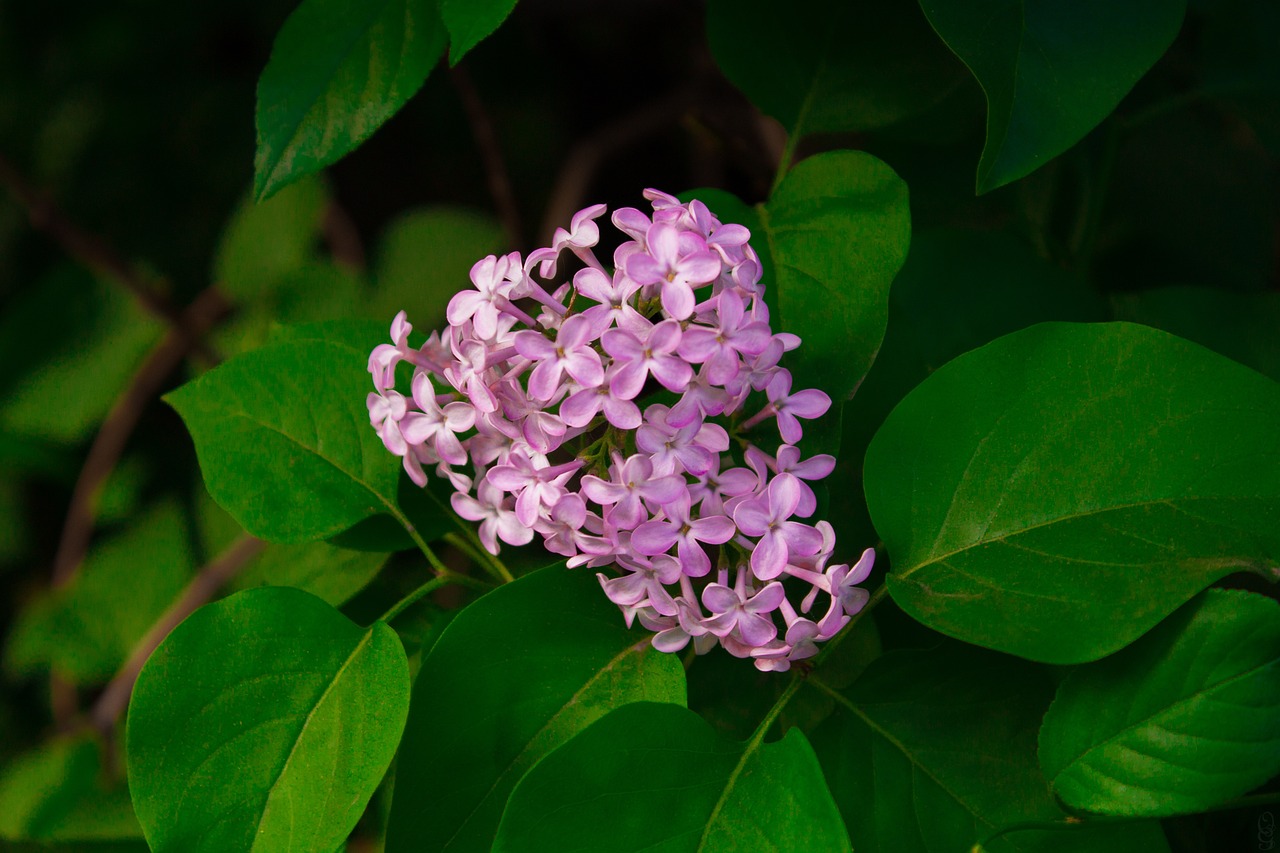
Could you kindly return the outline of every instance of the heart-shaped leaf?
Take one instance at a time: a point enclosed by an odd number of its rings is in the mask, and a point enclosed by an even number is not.
[[[311,594],[288,588],[267,588],[240,593],[196,611],[167,637],[140,673],[128,711],[127,744],[130,787],[138,817],[153,851],[334,850],[353,828],[394,756],[407,716],[410,684],[407,660],[396,634],[382,622],[363,629]]]
[[[484,850],[491,846],[509,793],[523,774],[547,753],[614,708],[640,700],[685,704],[684,673],[677,657],[655,651],[644,633],[627,631],[616,607],[605,598],[594,575],[585,571],[572,572],[557,564],[503,586],[466,608],[449,624],[424,659],[414,687],[412,711],[399,759],[386,848],[389,853]]]
[[[1234,362],[1174,336],[1141,326],[1117,323],[1091,325],[1043,324],[998,339],[943,366],[897,405],[871,443],[864,468],[868,508],[893,562],[888,589],[904,610],[931,627],[966,641],[1048,662],[1073,663],[1096,659],[1124,647],[1213,581],[1239,569],[1266,571],[1280,553],[1280,459],[1273,428],[1280,420],[1280,385]]]
[[[341,343],[302,339],[274,345],[233,358],[165,397],[183,418],[194,439],[204,479],[211,495],[251,534],[271,541],[295,543],[330,537],[371,516],[384,513],[399,517],[396,499],[400,465],[369,425],[365,399],[371,387],[364,369],[368,354]]]
[[[257,143],[254,195],[259,202],[284,186],[341,158],[360,144],[397,111],[420,88],[443,51],[447,37],[435,0],[304,0],[282,26],[257,88]]]
[[[1247,792],[1280,771],[1280,606],[1272,599],[1239,590],[1208,590],[1175,613],[1135,644],[1106,659],[1076,669],[1064,680],[1040,732],[1040,761],[1056,793],[1073,807],[1110,814],[1159,816],[1205,810]]]
[[[557,849],[605,851],[665,850],[704,853],[756,850],[848,853],[849,839],[809,742],[798,729],[791,729],[780,741],[766,744],[757,738],[743,743],[725,739],[695,713],[675,705],[644,702],[616,709],[542,760],[513,791],[499,830],[495,853],[529,853]]]
[[[974,75],[985,91],[988,105],[987,138],[977,173],[977,190],[983,193],[1024,176],[1070,147],[1107,116],[1147,70],[1162,56],[1179,30],[1186,0],[1079,0],[1068,4],[1047,0],[919,0],[934,29]]]

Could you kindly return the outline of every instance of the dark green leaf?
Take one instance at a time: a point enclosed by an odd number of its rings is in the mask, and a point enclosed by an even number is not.
[[[107,780],[103,771],[99,745],[86,739],[57,739],[21,756],[0,771],[0,839],[7,841],[100,841],[142,838],[142,833],[130,802],[128,789],[124,782]]]
[[[849,398],[867,372],[880,345],[886,324],[889,286],[906,257],[910,236],[910,219],[906,185],[883,162],[861,152],[841,151],[817,155],[801,162],[787,176],[767,204],[759,208],[764,234],[753,234],[752,244],[762,256],[767,252],[775,277],[764,284],[776,289],[773,329],[797,333],[804,342],[788,356],[799,387],[820,387],[838,401]]]
[[[1271,599],[1242,590],[1207,590],[1136,643],[1107,659],[1078,668],[1064,681],[1044,721],[1040,737],[1040,761],[1056,793],[1070,805],[1098,813],[1159,816],[1205,810],[1249,791],[1280,771],[1280,605]]]
[[[1250,367],[1276,380],[1280,380],[1280,337],[1275,332],[1280,326],[1280,293],[1241,294],[1196,287],[1169,287],[1129,294],[1118,294],[1111,297],[1116,318],[1149,325],[1194,341]]]
[[[814,745],[853,840],[853,849],[862,853],[950,853],[980,849],[975,844],[1016,823],[1062,821],[1067,817],[1055,805],[1035,758],[1035,738],[1041,717],[1052,696],[1052,682],[1043,668],[1012,658],[952,643],[937,648],[892,652],[873,662],[851,688],[836,694],[815,675],[819,687],[838,698],[839,712],[812,733]],[[1157,823],[1109,826],[1091,830],[1016,832],[1001,836],[981,848],[990,853],[1154,853],[1168,850]]]
[[[269,62],[258,83],[257,114],[258,143],[255,161],[255,198],[260,201],[283,187],[341,158],[365,140],[419,89],[444,50],[446,34],[434,0],[303,0],[278,33]]]
[[[368,313],[389,326],[397,311],[403,310],[418,331],[426,333],[444,326],[446,306],[454,294],[470,287],[469,271],[478,260],[503,249],[505,238],[501,226],[489,216],[461,209],[440,207],[423,209],[405,214],[387,226],[376,254],[375,273],[376,287]]]
[[[273,586],[288,586],[309,592],[335,607],[344,604],[373,580],[387,562],[390,554],[341,548],[325,542],[313,542],[295,545],[269,544],[249,570],[264,583]]]
[[[339,343],[296,340],[235,357],[167,396],[192,432],[208,492],[250,533],[270,541],[295,543],[330,537],[369,517],[383,513],[400,516],[395,501],[400,465],[369,425],[365,399],[371,388],[365,368],[369,354]]]
[[[978,0],[919,0],[934,29],[967,66],[985,90],[988,106],[987,137],[977,174],[977,190],[983,193],[1026,175],[1071,146],[1105,118],[1170,45],[1181,24],[1186,0],[1085,0],[1068,4],[1037,0]]]
[[[823,132],[866,130],[886,126],[930,107],[963,81],[964,70],[934,34],[916,4],[885,0],[851,4],[840,0],[804,0],[787,5],[785,11],[767,0],[713,0],[707,7],[708,40],[719,67],[763,112],[779,120],[792,136]]]
[[[414,687],[412,712],[398,761],[396,784],[387,839],[387,853],[416,853],[423,850],[473,851],[491,847],[507,797],[522,775],[542,757],[610,710],[635,701],[648,700],[685,703],[684,674],[678,658],[652,650],[646,634],[626,630],[619,610],[605,598],[593,573],[555,565],[501,587],[463,610],[447,627],[424,660]]]
[[[275,339],[278,324],[311,325],[326,322],[349,323],[353,320],[332,321],[334,317],[348,318],[361,315],[368,303],[367,284],[359,274],[346,267],[323,261],[309,261],[287,272],[279,273],[269,291],[263,291],[219,327],[214,340],[219,350],[231,356],[254,350]]]
[[[312,595],[289,588],[268,588],[240,593],[201,609],[176,628],[154,653],[139,676],[129,708],[127,733],[130,786],[138,816],[153,851],[334,850],[354,827],[394,755],[408,711],[409,668],[396,634],[382,622],[362,629]]]
[[[1086,282],[1045,261],[1011,235],[1002,232],[936,230],[913,233],[909,255],[890,290],[888,323],[884,340],[872,368],[843,413],[844,426],[837,468],[829,482],[862,482],[862,461],[871,438],[896,404],[938,367],[967,351],[1035,323],[1054,320],[1089,321],[1108,319],[1105,302],[1094,294]],[[860,489],[837,489],[833,491],[830,518],[840,539],[871,543],[876,540]]]
[[[471,49],[497,29],[509,15],[516,5],[516,0],[444,0],[441,4],[441,15],[450,37],[449,60],[451,66],[456,65]]]
[[[941,368],[898,405],[872,441],[864,466],[868,508],[893,562],[889,591],[904,610],[930,627],[967,641],[1044,661],[1068,663],[1092,660],[1121,649],[1214,580],[1241,569],[1266,570],[1280,553],[1280,462],[1273,427],[1280,419],[1280,385],[1196,345],[1146,327],[1118,323],[1092,325],[1043,324],[1002,338]]]
[[[493,850],[502,853],[537,853],[548,850],[633,851],[734,851],[765,850],[802,853],[849,850],[848,837],[808,740],[795,728],[777,743],[735,742],[723,738],[695,713],[675,705],[644,702],[614,710],[541,761],[513,790]]]

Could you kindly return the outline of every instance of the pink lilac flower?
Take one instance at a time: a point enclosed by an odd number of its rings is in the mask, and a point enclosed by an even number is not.
[[[867,550],[855,565],[829,564],[838,550],[832,525],[797,521],[817,511],[811,483],[830,474],[835,460],[826,454],[802,458],[802,421],[824,415],[832,401],[818,389],[796,389],[781,356],[801,344],[797,335],[771,330],[759,263],[744,226],[720,222],[704,204],[648,189],[649,212],[623,207],[610,218],[625,238],[607,265],[596,255],[604,204],[580,210],[545,249],[480,259],[471,270],[471,285],[449,301],[448,326],[415,348],[404,311],[391,322],[391,342],[374,348],[367,365],[375,388],[366,400],[372,427],[419,487],[426,485],[430,470],[453,486],[451,505],[460,517],[478,523],[478,541],[489,552],[530,542],[536,534],[571,567],[606,569],[599,576],[604,594],[619,607],[628,626],[635,621],[654,633],[655,649],[704,653],[718,645],[764,670],[781,671],[811,656],[864,606],[874,552]],[[557,279],[559,255],[568,250],[583,264],[568,281]],[[770,451],[756,426],[773,421],[784,443]],[[410,394],[396,388],[399,364],[412,366]],[[798,612],[789,599],[783,579],[804,595]],[[826,612],[812,610],[821,595]]]

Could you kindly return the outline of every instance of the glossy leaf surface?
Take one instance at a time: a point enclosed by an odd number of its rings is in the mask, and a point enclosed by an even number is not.
[[[333,850],[357,822],[396,751],[408,709],[410,672],[396,634],[383,623],[361,628],[312,595],[286,587],[243,592],[200,609],[175,629],[150,658],[136,684],[128,715],[128,761],[133,802],[153,851]]]
[[[999,339],[940,368],[896,407],[866,452],[865,484],[871,517],[892,558],[889,591],[906,612],[937,630],[974,643],[1049,662],[1066,663],[1097,659],[1131,642],[1214,580],[1241,569],[1267,570],[1280,552],[1280,454],[1272,437],[1280,412],[1280,385],[1203,348],[1147,327],[1115,323],[1092,325],[1043,324]]]
[[[1186,0],[1087,0],[1066,4],[1042,0],[919,0],[934,29],[976,77],[986,93],[988,109],[986,142],[977,171],[977,190],[983,193],[1024,176],[1070,147],[1107,116],[1169,46],[1180,27]]]
[[[871,365],[885,332],[889,286],[906,257],[910,236],[910,217],[906,185],[887,165],[862,152],[842,151],[817,155],[801,162],[789,173],[767,204],[758,209],[765,234],[753,236],[753,244],[762,255],[767,251],[774,276],[765,286],[777,289],[774,298],[778,316],[771,318],[774,329],[800,334],[804,343],[787,357],[797,376],[796,388],[819,386],[837,401],[850,396]]]
[[[544,759],[517,786],[505,811],[494,850],[503,853],[530,853],[552,849],[611,851],[663,850],[707,853],[753,850],[805,853],[849,851],[848,837],[809,742],[797,728],[775,743],[733,742],[722,737],[697,715],[674,704],[636,703],[610,713]]]
[[[644,700],[685,704],[684,672],[677,657],[652,650],[647,634],[627,630],[617,609],[604,596],[593,573],[567,570],[561,564],[544,569],[497,589],[462,611],[447,627],[423,661],[414,689],[412,709],[399,759],[387,844],[388,853],[415,853],[438,850],[467,851],[491,847],[508,795],[524,773],[552,750],[615,707]]]
[[[256,350],[229,361],[165,397],[183,418],[194,439],[208,491],[248,532],[270,541],[294,543],[330,537],[371,516],[396,511],[395,499],[400,466],[370,426],[364,399],[371,389],[364,369],[369,354],[342,344],[318,341],[296,341]]]
[[[1280,771],[1280,606],[1272,599],[1244,591],[1213,589],[1193,600],[1132,646],[1104,660],[1078,668],[1063,682],[1040,733],[1040,761],[1056,793],[1069,805],[1090,811],[1124,815],[1165,815],[1205,810],[1247,792]]]
[[[353,150],[399,109],[419,89],[444,50],[446,34],[434,1],[420,0],[303,0],[277,34],[270,61],[259,79],[257,114],[258,145],[255,160],[254,196],[261,201],[288,184],[331,163]]]

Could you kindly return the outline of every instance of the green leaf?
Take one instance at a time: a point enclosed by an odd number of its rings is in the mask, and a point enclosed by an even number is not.
[[[310,177],[299,181],[263,203],[257,205],[247,196],[240,204],[226,226],[214,258],[213,279],[222,291],[236,300],[252,300],[272,290],[280,279],[317,259],[322,222],[329,199],[325,183],[316,177]]]
[[[1264,571],[1280,556],[1280,460],[1273,428],[1280,419],[1280,385],[1196,345],[1146,327],[1115,323],[1092,325],[1044,324],[1004,337],[939,369],[896,407],[866,452],[865,483],[869,511],[893,562],[888,588],[903,610],[933,628],[966,641],[1052,663],[1074,663],[1096,659],[1126,646],[1211,582],[1240,569]]]
[[[713,852],[759,850],[807,852],[849,850],[848,837],[812,749],[799,729],[792,729],[778,742],[764,744],[755,739],[742,743],[723,738],[695,713],[674,705],[644,702],[614,710],[541,761],[514,789],[499,829],[495,853],[532,853],[549,850],[629,851],[648,850]]]
[[[311,593],[334,607],[344,604],[371,582],[384,567],[390,555],[386,553],[347,549],[324,542],[313,542],[294,545],[273,544],[266,547],[260,556],[248,569],[266,585],[292,587]]]
[[[59,266],[24,292],[0,319],[0,430],[62,444],[75,444],[86,440],[95,432],[163,332],[162,323],[146,312],[124,289],[73,266]]]
[[[127,787],[122,780],[112,781],[105,778],[98,744],[88,739],[58,738],[25,753],[0,771],[0,839],[7,841],[104,841],[142,838],[142,832],[134,815]]]
[[[1274,333],[1280,326],[1280,293],[1235,293],[1199,287],[1168,287],[1127,294],[1114,294],[1111,299],[1116,318],[1149,325],[1191,340],[1280,381],[1280,337]]]
[[[863,481],[862,464],[868,444],[895,405],[935,370],[960,354],[988,343],[1001,336],[1047,320],[1090,321],[1109,319],[1106,303],[1091,290],[1087,282],[1047,262],[1009,233],[946,229],[913,232],[908,258],[891,286],[887,330],[874,364],[843,413],[844,427],[837,467],[829,482]],[[876,538],[860,489],[838,489],[833,491],[830,517],[840,540],[875,542]]]
[[[1104,119],[1169,46],[1180,28],[1186,0],[1088,0],[1067,4],[1038,0],[919,0],[934,29],[977,78],[986,95],[988,108],[986,142],[977,171],[977,189],[980,194],[1023,177],[1070,147]]]
[[[815,674],[815,685],[838,699],[840,711],[812,733],[814,746],[858,853],[950,853],[979,849],[974,845],[1001,830],[1020,823],[1062,821],[1067,817],[1055,804],[1036,761],[1035,733],[1054,688],[1046,670],[1023,661],[950,642],[934,649],[892,652],[874,661],[849,690],[834,692]],[[1127,853],[1169,851],[1156,822],[1064,831],[1017,831],[994,839],[982,848],[989,853]]]
[[[456,66],[466,53],[496,30],[508,17],[516,5],[516,0],[444,0],[441,4],[441,15],[450,37],[449,61],[451,66]]]
[[[385,329],[398,311],[404,310],[416,329],[425,333],[444,326],[447,303],[458,292],[470,287],[469,273],[472,266],[483,257],[501,251],[505,243],[504,231],[492,217],[462,209],[440,207],[421,209],[402,215],[387,227],[379,245],[374,266],[376,286],[370,305],[370,315],[382,321]]]
[[[773,328],[801,335],[804,343],[787,357],[800,387],[820,387],[836,401],[847,399],[865,376],[881,343],[886,324],[889,286],[905,259],[910,238],[910,218],[906,186],[886,164],[863,152],[841,151],[818,155],[802,161],[789,173],[767,204],[757,207],[764,234],[753,234],[752,246],[768,257],[767,265],[775,274],[765,287],[775,288]]]
[[[410,688],[407,661],[395,633],[381,622],[362,629],[313,596],[292,588],[268,588],[240,593],[198,610],[168,636],[141,671],[129,708],[127,731],[129,777],[138,817],[153,851],[334,850],[354,827],[394,755],[407,715]]]
[[[779,120],[793,137],[822,132],[861,131],[889,125],[929,108],[964,81],[964,70],[936,37],[916,4],[885,0],[849,4],[840,0],[803,0],[788,5],[785,12],[768,0],[712,0],[707,7],[707,38],[720,70],[764,112]]]
[[[12,672],[27,673],[52,669],[64,678],[81,685],[104,683],[119,669],[140,639],[176,600],[190,580],[195,567],[180,507],[167,502],[139,516],[131,527],[92,549],[71,584],[24,610],[5,649],[5,664]]]
[[[365,366],[369,354],[337,342],[295,341],[239,355],[166,396],[192,432],[208,491],[247,531],[269,541],[296,543],[330,537],[369,517],[383,513],[402,518],[395,501],[400,465],[369,425],[365,400],[370,388]]]
[[[1202,811],[1243,794],[1280,772],[1280,604],[1269,598],[1239,590],[1212,589],[1195,598],[1135,644],[1106,659],[1074,670],[1063,683],[1044,721],[1040,737],[1040,761],[1056,793],[1070,805],[1091,811],[1130,816],[1158,816]]]
[[[218,328],[214,341],[219,350],[234,356],[259,348],[274,339],[278,324],[309,325],[326,321],[344,323],[352,321],[331,321],[335,317],[349,317],[362,315],[368,303],[367,284],[360,274],[346,267],[326,261],[309,261],[296,268],[280,274],[269,291],[262,292]]]
[[[473,851],[491,847],[507,797],[522,775],[545,755],[610,710],[634,701],[649,700],[684,704],[686,690],[679,658],[653,650],[646,634],[626,630],[619,610],[605,598],[590,571],[568,571],[559,563],[501,587],[463,610],[446,628],[425,658],[414,687],[412,711],[400,753],[386,845],[388,853],[428,850]]]
[[[303,0],[278,33],[270,60],[259,81],[257,93],[257,144],[254,195],[259,202],[287,185],[341,158],[365,140],[419,89],[444,50],[447,35],[432,0]]]

